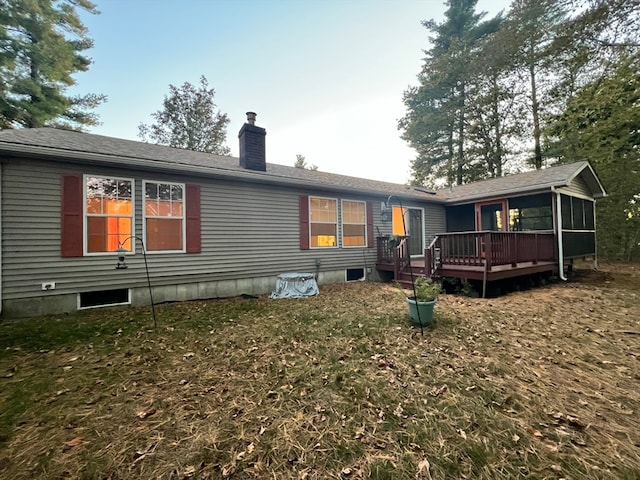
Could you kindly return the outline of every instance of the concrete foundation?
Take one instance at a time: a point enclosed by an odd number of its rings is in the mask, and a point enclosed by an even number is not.
[[[274,290],[277,275],[265,277],[203,282],[176,285],[158,286],[152,286],[154,304],[169,302],[223,298],[238,296],[244,294],[254,295],[269,294]],[[2,303],[2,317],[9,318],[33,317],[49,314],[58,314],[72,312],[78,310],[78,293],[56,294],[49,294],[38,297],[11,299],[5,299]],[[320,272],[317,279],[318,285],[345,282],[345,269]],[[137,287],[130,290],[131,305],[136,306],[150,305],[150,299],[148,287]],[[367,279],[376,280],[375,270],[366,275]]]

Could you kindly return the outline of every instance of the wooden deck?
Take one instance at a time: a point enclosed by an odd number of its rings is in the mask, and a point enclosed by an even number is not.
[[[556,238],[552,232],[464,232],[442,234],[438,235],[426,250],[423,258],[407,258],[407,243],[405,237],[378,237],[378,259],[376,267],[380,270],[393,272],[393,278],[401,282],[409,280],[408,270],[410,262],[413,275],[424,275],[437,278],[448,277],[482,281],[485,287],[488,282],[545,272],[558,272]]]
[[[483,267],[475,266],[443,266],[437,270],[437,277],[450,277],[477,280],[495,281],[518,276],[530,275],[536,273],[557,271],[557,262],[542,261],[537,263],[529,262],[520,262],[515,265],[500,265],[492,267],[492,269],[487,271],[485,276],[485,271]]]

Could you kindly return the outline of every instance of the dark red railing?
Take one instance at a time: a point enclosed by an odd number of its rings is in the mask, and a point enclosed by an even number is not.
[[[377,257],[379,263],[391,263],[394,267],[394,278],[399,278],[400,273],[408,266],[409,260],[409,247],[407,237],[403,236],[379,236],[377,239]]]
[[[506,265],[516,266],[520,263],[529,262],[535,264],[540,261],[555,261],[557,257],[555,235],[551,232],[501,232],[486,231],[482,232],[467,232],[438,234],[425,252],[425,262],[428,274],[433,275],[439,266],[483,266],[489,272],[493,266]]]

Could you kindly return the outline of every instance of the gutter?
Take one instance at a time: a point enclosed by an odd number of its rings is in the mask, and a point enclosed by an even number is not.
[[[551,192],[556,194],[556,223],[558,243],[558,256],[559,278],[564,281],[568,280],[564,273],[563,246],[562,223],[561,195],[561,194],[552,185]]]
[[[502,199],[506,197],[517,197],[529,195],[533,195],[539,193],[546,193],[551,189],[552,193],[556,188],[560,188],[568,186],[567,182],[563,184],[553,183],[531,185],[515,191],[511,189],[508,190],[492,191],[490,195],[475,194],[456,198],[445,198],[446,206],[454,206],[467,204],[473,202],[482,201],[482,202]]]

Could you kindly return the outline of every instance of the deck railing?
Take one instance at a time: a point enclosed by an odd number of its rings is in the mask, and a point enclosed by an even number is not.
[[[429,273],[433,274],[440,265],[467,266],[484,266],[489,272],[493,266],[506,265],[516,266],[520,263],[529,262],[535,264],[541,261],[555,261],[557,256],[555,236],[553,232],[506,232],[485,231],[481,232],[468,232],[439,234],[425,251],[425,262]]]
[[[394,278],[399,278],[399,273],[409,264],[409,247],[407,239],[409,237],[401,236],[377,236],[377,257],[379,263],[391,263],[394,267]]]

